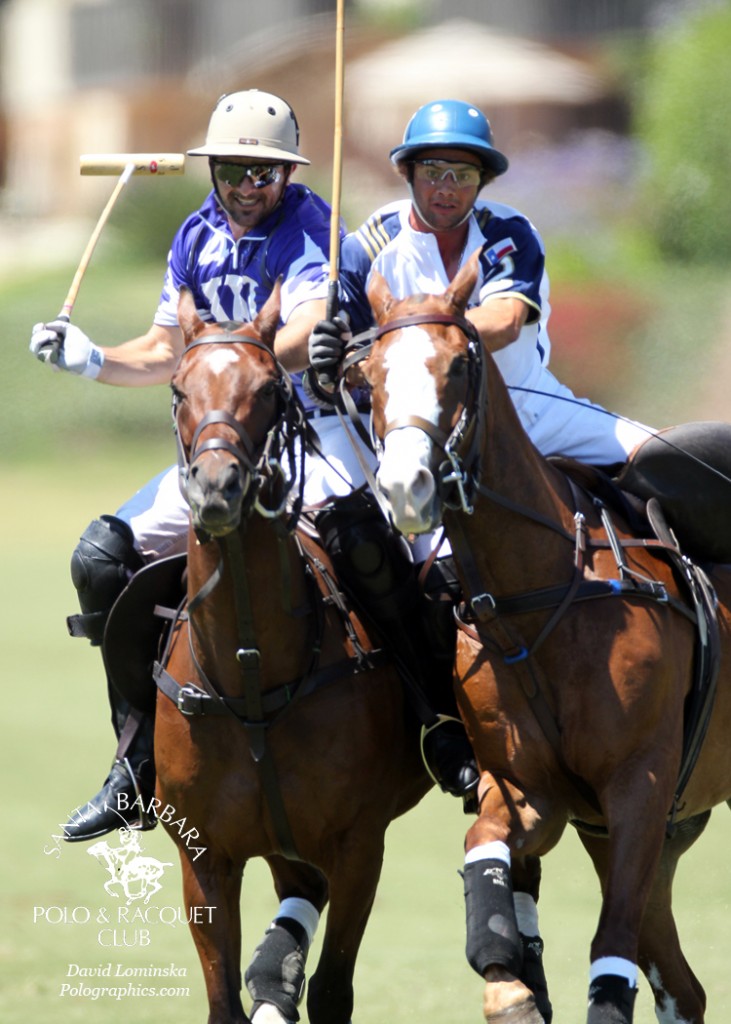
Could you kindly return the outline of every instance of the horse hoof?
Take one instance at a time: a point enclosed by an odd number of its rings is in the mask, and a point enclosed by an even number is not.
[[[269,1003],[262,1003],[259,1007],[251,1019],[251,1024],[293,1024],[293,1022],[288,1021],[274,1005]]]
[[[537,1008],[535,1001],[532,997],[527,1000],[491,1014],[485,1017],[486,1024],[544,1024],[544,1018]]]

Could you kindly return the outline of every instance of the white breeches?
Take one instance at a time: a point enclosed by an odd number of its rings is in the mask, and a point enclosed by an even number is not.
[[[562,455],[592,465],[610,465],[626,461],[633,449],[656,431],[638,422],[618,418],[603,408],[584,399],[577,399],[569,388],[559,382],[548,369],[543,368],[534,388],[542,393],[522,392],[516,388],[510,389],[510,394],[524,428],[533,443],[544,456]]]
[[[599,406],[575,398],[569,388],[559,383],[548,370],[543,370],[539,388],[550,395],[512,392],[512,396],[522,422],[534,444],[545,455],[565,455],[591,464],[606,465],[625,461],[633,449],[655,431],[639,423],[618,419]],[[172,466],[155,476],[119,509],[116,515],[130,525],[135,537],[136,546],[146,560],[150,561],[182,552],[186,549],[189,520],[189,508],[179,488],[177,466]],[[344,496],[365,482],[363,470],[351,442],[353,438],[367,464],[375,471],[375,458],[352,430],[347,435],[337,416],[315,416],[313,420],[325,459],[307,453],[305,460],[304,505],[317,505],[334,496]],[[415,562],[423,561],[442,532],[438,532],[417,538],[414,547]],[[451,552],[445,540],[439,550],[442,557]],[[368,430],[370,415],[361,413],[361,419]],[[557,395],[570,401],[556,400]]]

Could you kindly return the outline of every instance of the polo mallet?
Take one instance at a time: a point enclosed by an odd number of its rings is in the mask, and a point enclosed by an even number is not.
[[[343,121],[344,67],[343,50],[344,24],[344,0],[337,0],[336,9],[335,83],[332,199],[331,206],[329,253],[330,266],[326,312],[326,319],[331,320],[337,316],[339,304],[340,220],[340,209],[342,174]],[[331,383],[335,380],[333,375],[320,374],[324,383]]]
[[[107,175],[120,174],[114,189],[95,226],[87,244],[60,312],[55,319],[69,322],[81,283],[101,233],[124,187],[133,175],[178,175],[184,173],[184,154],[174,153],[109,153],[80,155],[80,174],[85,175]],[[40,354],[45,362],[58,362],[60,343],[50,343],[42,349]]]

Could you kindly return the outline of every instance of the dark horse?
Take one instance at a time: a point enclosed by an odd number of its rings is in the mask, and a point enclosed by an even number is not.
[[[406,711],[398,673],[378,656],[357,618],[347,613],[316,538],[295,527],[286,506],[298,465],[295,443],[307,443],[309,425],[271,348],[279,311],[278,288],[254,323],[230,329],[202,323],[187,292],[180,297],[179,319],[187,344],[171,383],[184,482],[192,514],[187,563],[187,611],[176,623],[158,678],[155,743],[159,799],[199,832],[193,848],[177,826],[166,826],[180,851],[186,904],[207,987],[211,1024],[240,1024],[249,1020],[242,1007],[240,893],[244,866],[251,857],[266,859],[282,906],[245,974],[256,1024],[297,1020],[308,946],[320,913],[329,904],[321,957],[309,984],[307,1007],[311,1024],[347,1024],[352,1014],[354,966],[381,872],[385,831],[391,820],[413,807],[432,785],[420,760],[416,722]]]
[[[540,1024],[545,1009],[521,980],[521,954],[507,869],[511,860],[540,857],[557,844],[568,820],[576,824],[603,887],[601,913],[592,945],[588,1024],[630,1024],[638,964],[648,978],[662,1022],[703,1023],[706,995],[683,957],[671,909],[671,888],[677,860],[701,832],[713,807],[731,797],[731,570],[707,564],[705,572],[680,555],[655,501],[646,505],[659,524],[656,534],[630,528],[631,503],[608,484],[603,502],[589,486],[587,467],[578,483],[562,467],[538,454],[521,426],[501,376],[464,314],[478,271],[474,256],[443,295],[393,299],[383,278],[375,275],[369,295],[378,326],[361,370],[372,390],[374,430],[382,445],[377,482],[381,504],[404,534],[430,531],[443,521],[463,588],[464,602],[459,608],[455,685],[458,702],[481,769],[480,814],[466,835],[467,959],[485,981],[485,1019]],[[690,693],[696,688],[709,698],[693,726]]]

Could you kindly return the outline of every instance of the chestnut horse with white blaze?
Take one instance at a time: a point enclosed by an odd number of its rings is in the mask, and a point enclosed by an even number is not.
[[[509,865],[543,856],[557,844],[568,821],[575,823],[602,882],[601,914],[591,946],[588,1024],[630,1024],[640,965],[653,990],[659,1019],[668,1024],[703,1024],[706,996],[682,954],[671,908],[671,887],[678,858],[700,834],[713,806],[731,798],[731,568],[705,565],[705,571],[683,557],[662,523],[662,509],[648,502],[660,524],[657,534],[630,528],[631,504],[610,486],[600,501],[588,483],[600,482],[598,473],[545,459],[532,445],[521,425],[501,375],[464,313],[476,281],[476,253],[442,295],[394,299],[383,277],[374,273],[369,295],[378,326],[359,366],[371,389],[374,431],[381,448],[377,483],[382,507],[404,534],[429,532],[443,522],[463,589],[464,602],[457,609],[456,695],[481,771],[479,815],[466,836],[465,885],[468,960],[485,981],[484,1011],[487,1021],[542,1024],[542,1008],[522,978],[521,906],[516,920]],[[689,693],[698,684],[706,694],[705,710],[687,738]]]
[[[385,831],[391,820],[413,807],[432,785],[420,760],[417,721],[406,711],[399,674],[374,648],[359,620],[347,612],[316,535],[296,526],[289,502],[301,466],[298,446],[311,441],[310,426],[272,347],[279,314],[279,287],[253,324],[229,327],[201,322],[189,292],[181,293],[179,319],[187,344],[171,383],[183,483],[192,512],[187,563],[187,611],[178,619],[159,667],[155,741],[158,798],[198,831],[194,851],[174,827],[167,827],[180,852],[186,905],[207,988],[211,1024],[244,1024],[249,1021],[242,1006],[240,893],[244,866],[254,856],[267,860],[281,905],[246,973],[254,1024],[283,1024],[297,1019],[307,953],[322,910],[329,904],[321,955],[309,985],[307,1002],[310,1024],[347,1024],[352,1017],[354,963],[370,913],[382,865]]]

